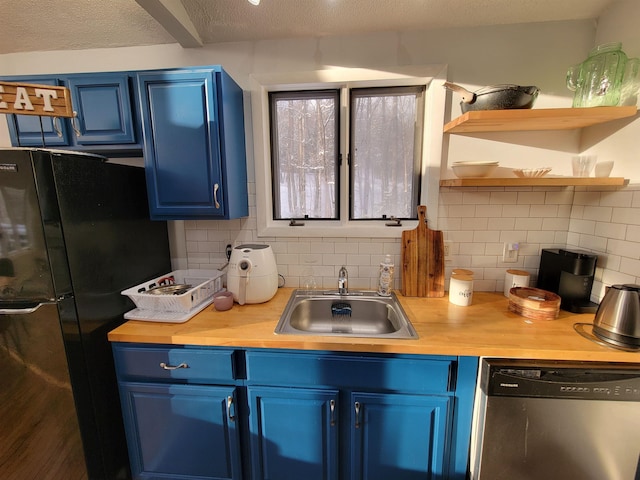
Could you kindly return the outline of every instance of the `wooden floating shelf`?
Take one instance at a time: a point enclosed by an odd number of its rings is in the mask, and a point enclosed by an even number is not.
[[[509,131],[540,131],[576,129],[608,122],[613,120],[631,117],[637,114],[637,106],[617,107],[566,108],[556,109],[523,109],[470,111],[451,121],[444,126],[444,133],[502,132]]]
[[[500,187],[513,186],[623,186],[629,181],[622,177],[599,177],[595,178],[583,177],[551,177],[529,178],[499,178],[483,177],[481,178],[466,178],[444,179],[440,179],[440,186],[447,187],[468,187],[472,186],[483,187],[489,187],[496,186]]]

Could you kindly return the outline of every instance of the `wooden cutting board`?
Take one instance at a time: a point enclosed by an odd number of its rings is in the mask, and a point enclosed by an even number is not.
[[[444,243],[442,231],[429,229],[426,220],[426,206],[420,205],[418,209],[418,226],[412,230],[406,230],[402,232],[401,256],[402,260],[402,292],[403,296],[424,297],[444,297]]]

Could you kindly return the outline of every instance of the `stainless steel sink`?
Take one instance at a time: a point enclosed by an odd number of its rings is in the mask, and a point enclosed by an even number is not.
[[[327,336],[417,339],[418,336],[394,293],[389,297],[379,296],[375,291],[356,291],[341,295],[335,291],[311,290],[294,290],[275,330],[275,334],[320,335]]]

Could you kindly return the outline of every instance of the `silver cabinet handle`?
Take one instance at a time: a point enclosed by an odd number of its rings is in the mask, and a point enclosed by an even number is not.
[[[164,363],[166,362],[160,362],[160,367],[165,370],[175,370],[183,368],[189,368],[188,364],[184,363],[184,362],[179,364],[179,365],[174,366]]]
[[[356,429],[360,428],[360,412],[361,406],[360,402],[355,402],[354,406],[355,412],[355,427]]]
[[[330,400],[330,426],[335,426],[335,400],[331,399],[333,400]]]
[[[215,184],[214,185],[213,191],[214,197],[214,203],[216,208],[220,208],[220,205],[218,201],[217,195],[219,188],[219,184],[217,183]]]
[[[78,139],[81,135],[81,134],[79,126],[79,121],[77,117],[77,112],[73,110],[73,117],[71,120],[72,126],[75,134]]]
[[[52,122],[53,128],[57,136],[61,138],[63,137],[63,134],[61,129],[58,123],[59,122],[59,118],[54,116]]]
[[[235,420],[235,415],[232,411],[233,401],[233,397],[228,395],[227,400],[227,414],[230,421],[234,422]]]

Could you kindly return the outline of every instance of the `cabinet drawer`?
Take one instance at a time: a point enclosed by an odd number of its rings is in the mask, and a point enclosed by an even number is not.
[[[173,382],[180,381],[187,383],[222,383],[232,381],[236,379],[234,364],[234,350],[228,349],[214,349],[171,347],[143,347],[114,344],[113,349],[116,368],[119,380],[165,380]]]
[[[270,384],[296,386],[335,386],[353,389],[377,389],[389,391],[400,391],[408,393],[427,393],[452,391],[455,387],[455,360],[424,358],[417,356],[396,357],[377,355],[365,355],[323,354],[299,352],[278,353],[274,352],[246,351],[247,384]]]

